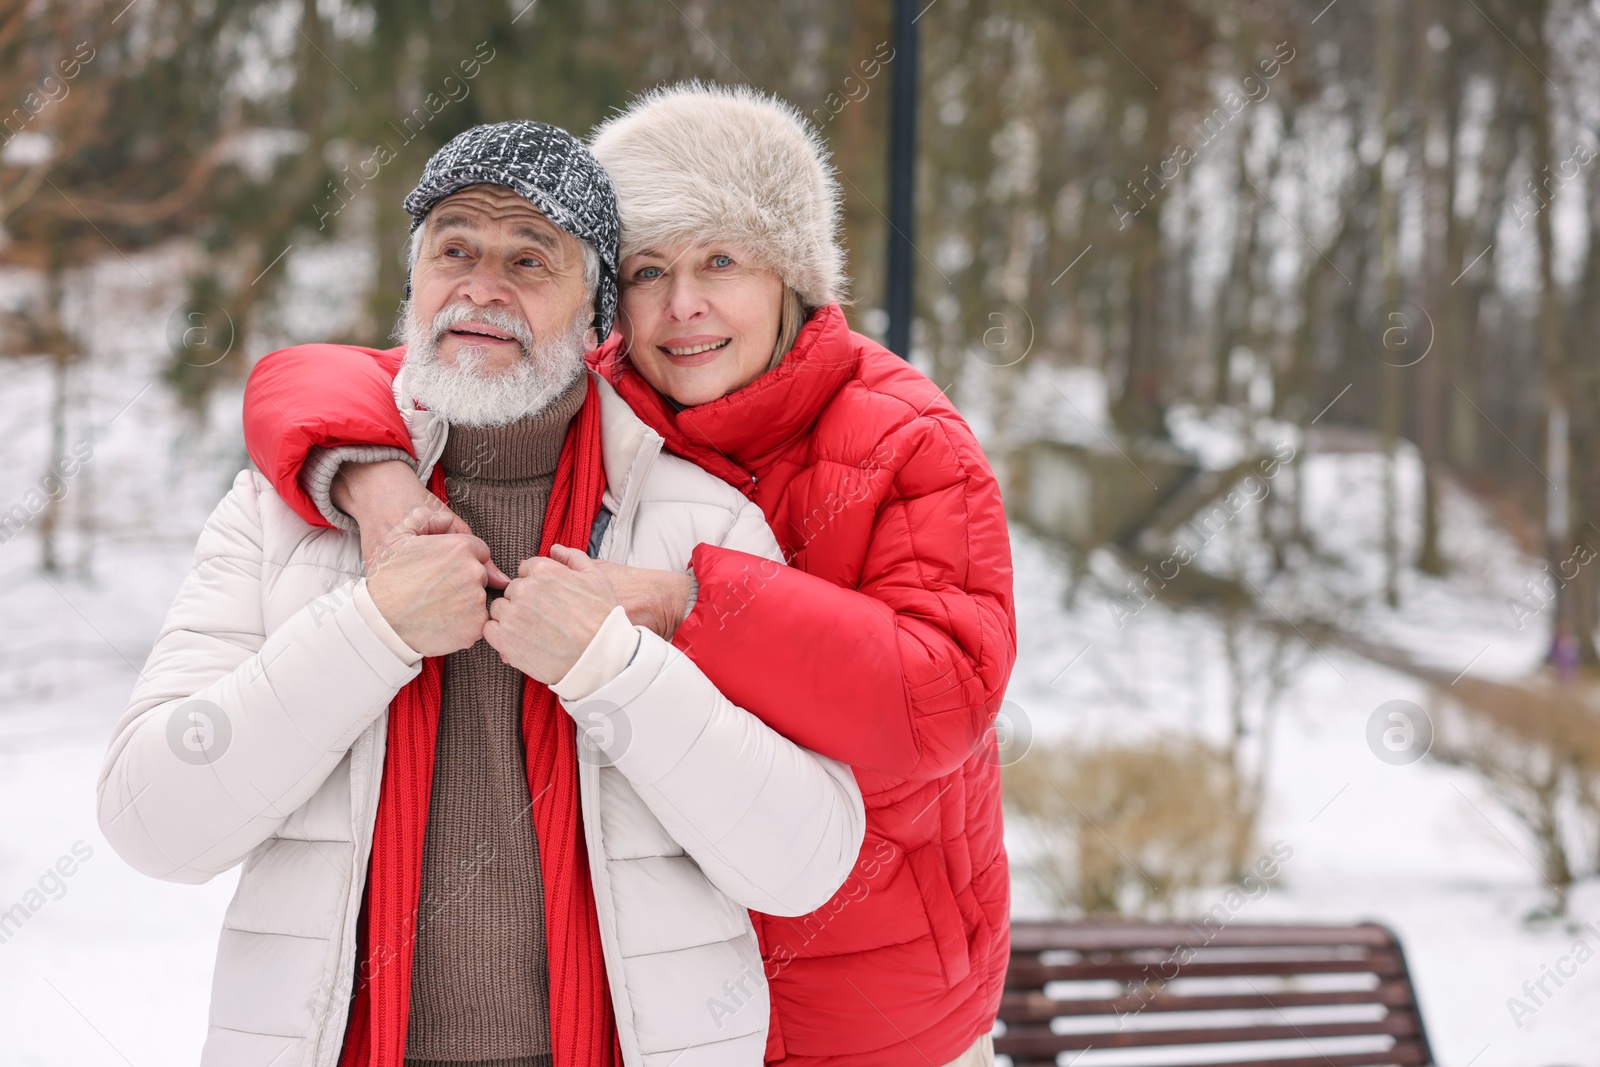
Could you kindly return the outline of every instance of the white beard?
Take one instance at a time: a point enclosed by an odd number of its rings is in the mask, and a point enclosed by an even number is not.
[[[404,304],[396,337],[408,346],[400,373],[400,395],[426,407],[448,423],[475,426],[503,426],[541,411],[567,390],[584,370],[585,338],[588,322],[588,308],[582,309],[569,330],[561,336],[537,340],[525,319],[505,309],[457,303],[444,307],[428,327],[419,322],[411,300]],[[459,348],[453,364],[442,362],[438,341],[450,326],[471,318],[511,333],[521,346],[521,358],[499,372],[487,373],[482,368],[489,354],[487,347],[468,345]]]

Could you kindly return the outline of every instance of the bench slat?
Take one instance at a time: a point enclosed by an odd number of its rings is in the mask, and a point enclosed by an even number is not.
[[[1227,994],[1177,994],[1165,992],[1149,996],[1130,994],[1113,998],[1078,998],[1054,999],[1038,991],[1007,991],[1002,997],[1000,1017],[1015,1022],[1047,1021],[1056,1017],[1135,1014],[1146,1012],[1248,1010],[1294,1007],[1380,1004],[1395,1007],[1409,1006],[1413,998],[1402,983],[1389,982],[1367,990],[1286,991]]]
[[[1068,963],[1045,964],[1013,955],[1006,979],[1007,988],[1035,989],[1054,981],[1118,980],[1131,981],[1202,977],[1298,976],[1320,974],[1351,974],[1372,973],[1384,978],[1403,974],[1400,956],[1389,952],[1375,952],[1363,958],[1290,958],[1227,960],[1194,959],[1181,964],[1175,959],[1157,962],[1126,962],[1089,959]]]
[[[1409,1044],[1381,1052],[1335,1053],[1305,1057],[1288,1057],[1219,1063],[1207,1063],[1204,1067],[1424,1067],[1431,1061],[1418,1045]],[[1047,1054],[1047,1058],[1029,1059],[1013,1056],[1014,1067],[1056,1067],[1055,1057]]]
[[[1168,947],[1180,945],[1221,947],[1342,946],[1387,947],[1393,944],[1392,936],[1384,927],[1374,924],[1331,926],[1273,924],[1234,925],[1212,928],[1196,923],[1081,922],[1014,922],[1011,943],[1013,952],[1033,952],[1061,949],[1085,951]]]
[[[1045,1027],[1019,1026],[996,1040],[996,1051],[1015,1049],[1027,1054],[1114,1048],[1138,1048],[1264,1041],[1295,1041],[1314,1038],[1372,1036],[1412,1037],[1417,1035],[1417,1020],[1405,1015],[1355,1022],[1286,1024],[1249,1023],[1245,1025],[1153,1030],[1118,1030],[1062,1034],[1052,1033]]]

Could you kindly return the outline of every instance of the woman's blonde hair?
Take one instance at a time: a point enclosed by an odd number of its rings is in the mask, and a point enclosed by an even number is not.
[[[798,293],[785,282],[780,313],[779,326],[775,346],[766,371],[776,369],[793,346],[801,329],[807,320],[808,314]]]

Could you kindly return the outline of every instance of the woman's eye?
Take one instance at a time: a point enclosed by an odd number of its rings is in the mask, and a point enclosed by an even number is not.
[[[642,268],[635,272],[634,277],[638,280],[645,281],[655,280],[661,276],[661,268],[652,266]]]
[[[730,256],[723,254],[719,254],[711,257],[710,263],[712,267],[723,268],[728,267],[733,265],[733,261]]]

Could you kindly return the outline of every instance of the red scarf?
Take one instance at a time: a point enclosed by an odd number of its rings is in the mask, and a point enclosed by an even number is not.
[[[390,707],[385,760],[364,906],[358,931],[356,988],[340,1067],[404,1067],[423,850],[442,694],[442,659],[425,658],[420,675],[399,692]],[[538,836],[548,957],[550,1032],[554,1067],[621,1067],[620,1055],[581,820],[574,724],[546,685],[528,677],[523,691],[523,731],[534,827]],[[565,438],[543,522],[540,554],[544,556],[555,542],[585,550],[606,484],[601,457],[599,395],[591,379],[587,395]],[[442,469],[435,467],[429,489],[443,501],[446,495]]]

